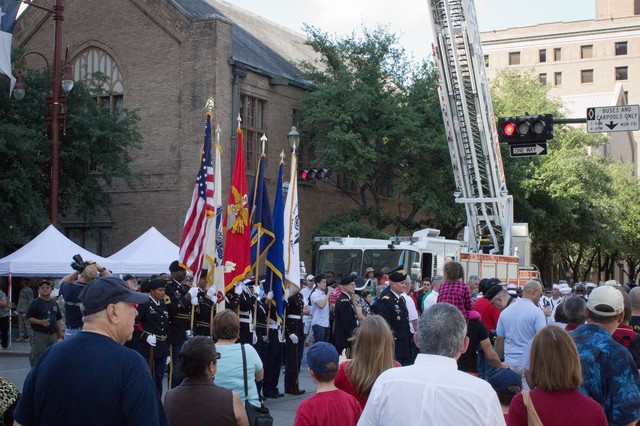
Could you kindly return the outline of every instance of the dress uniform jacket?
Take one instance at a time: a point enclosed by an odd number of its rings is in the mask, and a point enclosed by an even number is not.
[[[165,302],[169,317],[169,328],[168,332],[170,345],[181,345],[187,338],[187,330],[189,330],[190,324],[191,305],[188,293],[189,286],[178,282],[174,279],[172,279],[166,283],[165,292]]]
[[[253,325],[254,307],[257,299],[251,290],[247,286],[243,285],[243,290],[238,299],[238,313],[240,320],[240,331],[239,342],[245,344],[251,344],[253,339]]]
[[[205,336],[211,336],[210,326],[212,317],[215,316],[215,307],[214,302],[209,299],[206,295],[207,291],[199,288],[197,296],[198,300],[198,306],[195,307],[194,312],[194,335]]]
[[[164,359],[169,355],[168,338],[168,330],[169,318],[166,305],[163,301],[156,303],[150,298],[148,302],[138,305],[137,309],[138,313],[136,320],[142,329],[142,333],[136,333],[138,339],[137,350],[142,354],[145,359],[148,359],[149,353],[149,345],[145,339],[151,334],[156,336],[156,345],[154,348],[153,358],[157,359],[161,358]]]
[[[285,377],[285,393],[291,393],[296,394],[300,393],[298,378],[301,362],[304,350],[304,326],[302,317],[305,304],[303,295],[299,292],[288,298],[285,321],[286,350]],[[299,341],[295,345],[289,337],[291,334],[295,334]]]
[[[383,317],[389,325],[393,333],[395,341],[395,352],[396,360],[402,364],[407,365],[411,357],[410,346],[411,335],[406,304],[404,298],[396,296],[389,285],[381,294],[380,299],[374,304],[373,309],[375,313]]]
[[[339,353],[346,348],[350,348],[353,340],[353,333],[357,326],[357,317],[354,305],[351,301],[351,296],[343,292],[339,296],[336,301],[334,315],[334,340],[336,348],[339,352]]]

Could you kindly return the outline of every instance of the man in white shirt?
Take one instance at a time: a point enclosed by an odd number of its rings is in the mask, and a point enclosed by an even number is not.
[[[300,291],[303,297],[305,306],[304,311],[309,311],[309,313],[303,315],[304,333],[306,339],[312,336],[311,326],[312,318],[310,312],[311,307],[309,297],[313,289],[315,276],[311,275],[307,275],[305,281],[305,285]]]
[[[427,310],[428,308],[437,303],[437,301],[439,294],[439,290],[440,286],[444,280],[444,277],[441,275],[437,275],[433,277],[432,285],[432,289],[431,293],[423,299],[423,311]]]
[[[372,389],[357,426],[405,424],[410,425],[432,424],[437,425],[504,425],[505,421],[497,395],[491,386],[485,381],[458,370],[456,361],[467,348],[470,340],[466,336],[466,322],[461,312],[450,303],[437,303],[424,312],[419,321],[418,335],[420,350],[414,365],[405,367],[388,369],[379,376]]]
[[[333,288],[330,288],[327,294],[327,282],[324,276],[316,276],[316,288],[312,291],[310,295],[312,322],[312,329],[316,343],[320,341],[328,342],[329,338],[330,324],[329,317],[329,298],[333,292]]]

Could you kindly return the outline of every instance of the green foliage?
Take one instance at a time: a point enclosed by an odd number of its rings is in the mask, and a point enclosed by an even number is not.
[[[354,182],[355,192],[341,187],[358,208],[358,221],[365,220],[376,229],[394,228],[396,233],[428,226],[455,229],[463,222],[463,210],[452,202],[453,179],[437,94],[437,82],[433,66],[427,63],[417,66],[409,61],[404,51],[397,43],[397,37],[383,28],[372,30],[364,28],[362,37],[332,38],[314,27],[307,27],[308,43],[319,55],[321,64],[302,63],[307,77],[316,87],[302,98],[300,113],[302,136],[315,153],[314,163],[318,165],[331,165],[345,180]]]
[[[134,185],[138,178],[129,168],[130,159],[128,151],[141,146],[142,138],[137,129],[138,117],[135,111],[124,110],[121,114],[115,114],[99,107],[94,96],[98,94],[82,82],[76,82],[67,100],[68,113],[66,134],[60,133],[60,172],[59,205],[60,215],[72,216],[90,223],[94,217],[110,213],[111,199],[109,188],[117,180],[122,180],[129,186]],[[48,79],[42,71],[26,70],[25,81],[28,85],[25,98],[19,102],[9,95],[8,79],[0,78],[0,178],[0,229],[6,230],[0,236],[0,245],[7,247],[26,243],[49,223],[48,214],[51,147],[45,119],[45,105]],[[104,77],[97,75],[98,80]]]

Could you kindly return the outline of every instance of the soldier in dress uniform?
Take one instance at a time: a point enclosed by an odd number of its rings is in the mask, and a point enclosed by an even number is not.
[[[305,390],[299,389],[299,383],[298,379],[304,348],[304,326],[302,317],[304,313],[305,304],[303,295],[299,291],[287,298],[287,306],[285,318],[285,335],[286,339],[285,343],[286,347],[285,352],[286,353],[284,386],[286,394],[299,395],[305,393]]]
[[[257,310],[256,321],[256,325],[253,336],[254,336],[252,345],[258,354],[264,366],[266,362],[266,350],[268,342],[267,310],[267,304],[265,303],[265,299],[258,299],[256,302]],[[263,393],[263,381],[256,381],[258,393],[261,401],[264,400]]]
[[[267,398],[275,398],[284,397],[284,394],[279,392],[278,387],[279,378],[284,354],[284,341],[280,323],[277,318],[277,310],[274,302],[272,303],[273,293],[269,292],[266,299],[268,323],[268,338],[266,346],[264,363],[264,388],[263,395]]]
[[[254,309],[257,298],[254,292],[255,282],[255,278],[250,277],[237,284],[235,289],[235,293],[238,294],[238,306],[237,311],[240,321],[240,328],[239,343],[246,344],[253,344],[254,318]]]
[[[216,305],[209,297],[206,286],[207,286],[207,276],[208,270],[205,269],[201,271],[200,278],[197,284],[197,294],[195,302],[192,298],[192,305],[194,305],[194,325],[193,334],[195,335],[211,337],[211,325],[213,316],[215,316],[215,311]]]
[[[351,345],[354,339],[353,333],[357,326],[357,316],[355,306],[355,281],[358,275],[347,275],[341,279],[340,284],[341,288],[341,292],[336,301],[334,316],[334,330],[333,334],[336,349],[340,355],[346,349],[346,356],[350,359],[350,353]]]
[[[154,381],[159,394],[162,394],[162,381],[164,377],[166,365],[166,359],[169,355],[168,334],[169,317],[165,303],[165,287],[167,282],[163,279],[157,278],[147,283],[150,294],[150,298],[148,302],[138,305],[137,309],[138,313],[136,320],[140,332],[136,333],[137,343],[137,349],[148,362],[152,375]]]
[[[179,385],[182,380],[182,376],[178,374],[174,366],[183,344],[187,338],[187,333],[190,329],[191,301],[191,296],[188,294],[190,287],[182,283],[186,276],[186,271],[176,259],[170,264],[169,269],[171,273],[171,277],[166,286],[165,291],[165,302],[169,316],[169,328],[168,332],[170,347],[170,354],[171,358],[169,366],[170,379],[169,380],[169,389],[173,388]]]
[[[395,341],[395,358],[401,365],[410,365],[411,361],[411,347],[410,343],[411,335],[409,324],[407,307],[404,298],[400,296],[404,290],[407,274],[401,268],[397,268],[393,271],[389,272],[389,285],[381,294],[380,299],[376,302],[372,308],[375,313],[383,317],[387,322],[392,330]]]

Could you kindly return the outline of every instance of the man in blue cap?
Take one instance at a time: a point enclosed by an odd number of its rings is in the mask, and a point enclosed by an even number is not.
[[[85,286],[79,296],[83,308],[84,320],[83,331],[72,339],[66,340],[47,349],[25,380],[23,392],[13,416],[17,424],[79,425],[105,424],[168,425],[168,421],[146,363],[140,354],[122,346],[132,335],[136,310],[134,305],[146,302],[150,296],[131,291],[123,280],[113,277],[103,277],[92,281]]]

